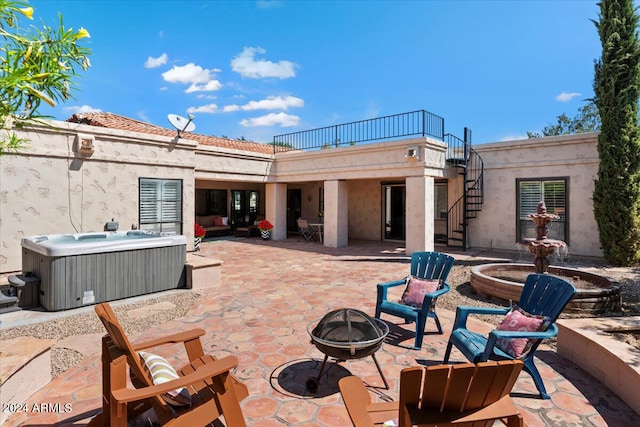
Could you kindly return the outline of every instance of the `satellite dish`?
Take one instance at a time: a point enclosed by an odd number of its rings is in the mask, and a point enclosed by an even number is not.
[[[175,114],[169,114],[168,119],[172,126],[174,126],[177,130],[178,138],[180,138],[182,132],[190,132],[196,129],[195,123],[193,123],[194,116],[190,114],[188,119]]]

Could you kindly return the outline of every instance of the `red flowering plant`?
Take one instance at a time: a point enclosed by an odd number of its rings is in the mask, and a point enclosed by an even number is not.
[[[206,231],[203,227],[198,224],[194,224],[194,236],[197,238],[202,238],[206,235]]]
[[[265,219],[265,220],[259,222],[258,225],[257,225],[260,230],[272,230],[273,228],[273,226],[269,221]]]

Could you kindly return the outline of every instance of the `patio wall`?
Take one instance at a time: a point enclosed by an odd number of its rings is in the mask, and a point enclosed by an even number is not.
[[[36,127],[18,133],[31,141],[27,148],[16,154],[6,154],[0,158],[0,272],[18,271],[21,267],[20,238],[31,235],[100,231],[111,217],[120,222],[120,229],[129,229],[138,222],[138,181],[139,177],[183,179],[183,232],[192,237],[195,188],[259,189],[263,195],[261,205],[266,209],[268,204],[265,183],[280,183],[302,190],[302,216],[313,219],[318,206],[318,190],[328,180],[345,180],[348,197],[348,234],[350,238],[377,240],[381,238],[381,182],[426,177],[449,179],[449,204],[454,202],[460,189],[454,183],[457,170],[445,167],[446,144],[426,137],[305,152],[290,152],[273,155],[199,145],[191,141],[65,122],[52,122],[57,128]],[[596,133],[533,140],[511,141],[474,146],[485,163],[485,203],[483,211],[471,223],[469,240],[470,246],[508,250],[516,250],[516,178],[532,178],[569,177],[569,215],[570,255],[601,256],[591,200],[598,162]],[[76,147],[76,133],[91,135],[95,138],[94,151],[90,156],[78,154]],[[418,157],[406,157],[409,147],[417,149]],[[423,230],[408,230],[418,234],[429,231],[431,226]]]
[[[193,141],[146,134],[72,123],[53,121],[54,128],[38,126],[16,133],[30,142],[19,153],[0,156],[0,273],[12,272],[21,270],[21,237],[36,235],[102,231],[106,222],[114,218],[122,231],[138,225],[138,178],[151,178],[181,179],[183,184],[183,234],[188,236],[188,250],[193,250],[193,228],[196,179],[224,179],[229,187],[264,189],[265,174],[269,172],[272,156],[216,147],[200,146]],[[76,137],[78,133],[95,137],[94,151],[90,156],[77,153]]]
[[[471,220],[469,244],[473,247],[512,250],[518,249],[516,242],[516,178],[542,178],[569,177],[568,185],[569,237],[570,241],[569,254],[585,256],[601,257],[597,224],[593,215],[592,196],[599,163],[597,148],[597,133],[502,142],[474,146],[484,161],[485,170],[484,185],[485,203],[482,210],[476,219]]]
[[[145,135],[143,140],[133,133],[68,123],[56,123],[59,131],[40,127],[37,132],[19,132],[20,136],[29,140],[28,146],[18,154],[6,154],[0,158],[0,268],[2,272],[21,270],[21,237],[36,235],[102,231],[106,222],[114,218],[122,231],[138,225],[138,181],[139,177],[182,179],[184,194],[194,194],[193,164],[195,143],[184,140],[172,144],[169,138]],[[77,154],[75,138],[78,131],[95,137],[93,155]],[[184,217],[193,218],[193,198],[183,198]],[[183,227],[193,227],[193,219]]]
[[[195,170],[195,178],[203,180],[207,180],[260,183],[265,183],[271,172],[273,161],[273,155],[269,155],[260,153],[202,145],[198,145],[195,150],[195,155],[193,158],[193,166]]]
[[[409,176],[424,176],[443,177],[445,173],[444,167],[445,163],[446,143],[428,138],[413,138],[400,141],[384,142],[311,151],[296,151],[277,153],[275,157],[276,161],[271,169],[270,181],[281,182],[300,182],[332,180],[379,179],[405,178]],[[420,154],[415,158],[406,158],[408,147],[416,147]]]
[[[382,230],[382,192],[380,180],[354,180],[348,182],[349,186],[349,238],[368,240],[381,240]]]
[[[270,180],[288,183],[289,188],[302,188],[302,218],[315,219],[314,215],[317,208],[318,187],[323,186],[325,180],[346,180],[348,189],[348,237],[354,239],[381,240],[382,228],[382,198],[381,185],[384,181],[403,182],[409,177],[419,177],[430,176],[440,178],[445,178],[451,175],[445,168],[446,143],[428,138],[410,138],[405,140],[323,149],[314,151],[277,153]],[[417,149],[418,157],[407,157],[407,151],[409,147]],[[306,201],[310,191],[313,201]],[[415,233],[422,234],[424,230],[411,230]]]

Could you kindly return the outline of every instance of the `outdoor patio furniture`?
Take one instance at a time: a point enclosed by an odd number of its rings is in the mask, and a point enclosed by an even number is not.
[[[298,218],[297,223],[299,231],[299,239],[304,238],[307,242],[316,235],[317,229],[313,227],[309,224],[307,220],[299,219]]]
[[[257,226],[259,222],[265,219],[263,215],[257,215],[255,221],[250,225],[237,227],[235,230],[235,234],[250,237],[260,236],[260,231]]]
[[[453,345],[459,349],[468,360],[476,363],[489,360],[510,360],[519,359],[524,362],[524,370],[531,374],[542,399],[549,399],[542,379],[534,363],[534,353],[544,338],[550,338],[557,335],[558,329],[555,322],[577,290],[572,284],[558,277],[545,274],[532,274],[527,277],[517,306],[509,308],[498,308],[463,306],[458,306],[452,332],[445,352],[444,363],[448,363]],[[470,314],[501,315],[505,317],[503,322],[487,336],[467,329],[467,319]]]
[[[127,426],[128,422],[140,416],[156,425],[185,426],[207,426],[223,415],[227,427],[242,427],[246,425],[239,403],[243,399],[248,396],[248,389],[230,372],[239,364],[235,355],[217,359],[204,353],[200,337],[206,332],[201,329],[193,329],[135,344],[130,343],[109,304],[101,303],[94,308],[108,333],[102,340],[103,404],[102,412],[90,421],[89,426]],[[183,342],[190,363],[176,372],[166,373],[173,370],[164,359],[148,352],[152,347]],[[132,371],[131,381],[135,388],[128,387],[128,371]]]
[[[435,252],[414,252],[411,257],[410,275],[400,280],[381,283],[377,284],[377,299],[375,313],[375,318],[380,318],[382,312],[405,319],[407,323],[416,322],[414,349],[420,349],[422,345],[426,322],[429,317],[434,318],[439,334],[443,333],[439,319],[436,312],[436,306],[437,298],[451,289],[446,279],[456,259],[446,254]],[[406,286],[405,294],[413,288],[420,287],[424,281],[433,281],[409,296],[419,295],[419,299],[412,302],[404,298],[399,301],[389,300],[388,293],[390,289],[399,286]],[[434,288],[424,293],[431,284]]]
[[[496,362],[469,363],[454,365],[417,366],[403,369],[400,374],[399,402],[372,402],[371,396],[360,378],[353,376],[342,378],[339,382],[340,392],[354,427],[397,425],[401,427],[421,426],[446,426],[465,425],[492,426],[494,420],[500,420],[506,425],[512,427],[524,425],[523,418],[509,395],[523,366],[522,361],[502,361]]]
[[[200,216],[196,216],[195,222],[199,225],[204,228],[207,234],[216,235],[224,235],[231,231],[231,226],[229,223],[229,218],[217,215],[202,215]]]
[[[388,384],[375,354],[381,347],[389,332],[388,325],[379,319],[372,318],[362,311],[351,308],[344,308],[330,311],[318,321],[312,322],[307,329],[313,343],[325,356],[317,378],[313,377],[309,378],[306,383],[307,390],[313,393],[317,392],[321,378],[329,357],[333,357],[338,361],[360,359],[368,356],[372,357],[384,384],[385,389],[390,389]]]

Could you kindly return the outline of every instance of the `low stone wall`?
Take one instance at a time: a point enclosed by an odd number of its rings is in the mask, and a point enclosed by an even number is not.
[[[196,290],[219,286],[221,282],[221,271],[223,262],[220,260],[209,258],[192,253],[188,253],[185,266],[186,270],[186,288]]]
[[[608,387],[631,407],[636,413],[640,414],[640,350],[630,345],[615,339],[608,332],[640,331],[640,316],[630,316],[628,317],[607,317],[572,319],[562,319],[557,321],[559,329],[557,340],[557,350],[559,354],[579,366]]]

